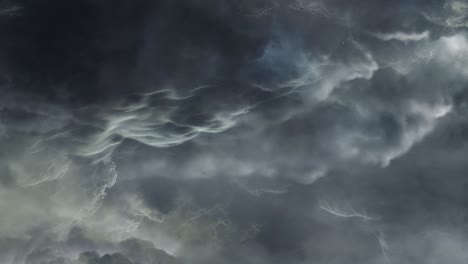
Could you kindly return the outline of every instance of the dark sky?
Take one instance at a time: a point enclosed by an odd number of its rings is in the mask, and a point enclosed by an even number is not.
[[[284,264],[468,264],[468,2],[462,0],[101,0],[0,0],[0,264]]]

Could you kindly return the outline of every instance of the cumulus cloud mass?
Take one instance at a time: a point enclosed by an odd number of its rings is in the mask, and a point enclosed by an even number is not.
[[[219,263],[358,264],[468,264],[468,177],[468,2],[462,0],[135,0],[0,0],[0,264],[199,264]]]

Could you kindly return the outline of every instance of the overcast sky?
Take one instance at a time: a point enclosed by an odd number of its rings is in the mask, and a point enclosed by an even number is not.
[[[0,263],[5,264],[417,264],[468,264],[468,3],[464,0],[68,0],[0,0]]]

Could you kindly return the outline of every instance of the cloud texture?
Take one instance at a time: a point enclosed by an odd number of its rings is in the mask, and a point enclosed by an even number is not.
[[[468,3],[462,0],[298,0],[208,1],[188,0],[168,1],[79,0],[65,1],[0,0],[0,262],[10,264],[52,264],[281,263],[302,264],[467,263],[467,197],[468,103]]]

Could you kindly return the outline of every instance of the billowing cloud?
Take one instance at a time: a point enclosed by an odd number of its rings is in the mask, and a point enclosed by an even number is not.
[[[0,263],[12,264],[287,263],[466,263],[466,189],[466,129],[468,65],[467,4],[461,0],[433,1],[304,0],[206,1],[98,1],[90,0],[58,1],[0,0],[0,223]]]

